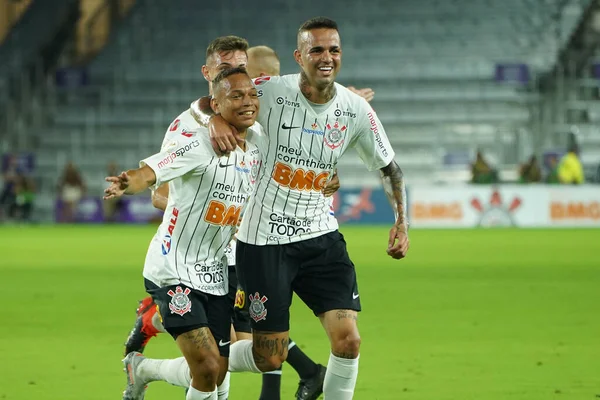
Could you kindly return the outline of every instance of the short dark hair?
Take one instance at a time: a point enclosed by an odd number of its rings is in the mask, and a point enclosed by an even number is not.
[[[328,29],[333,29],[339,31],[337,23],[333,20],[326,17],[314,17],[304,22],[299,28],[298,33],[315,29],[325,28]]]
[[[240,74],[247,76],[249,80],[250,79],[249,75],[244,67],[236,67],[234,68],[228,68],[219,72],[212,82],[213,86],[213,91],[216,91],[216,88],[221,85],[220,84],[222,81],[233,75]]]
[[[228,51],[234,51],[238,50],[246,52],[249,46],[249,45],[246,39],[232,35],[215,38],[208,46],[206,52],[206,57],[207,59],[212,55],[219,52]]]

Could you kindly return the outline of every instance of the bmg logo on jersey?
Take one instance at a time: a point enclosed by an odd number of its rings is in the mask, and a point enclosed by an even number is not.
[[[171,217],[169,223],[169,225],[167,229],[168,233],[164,236],[162,245],[161,247],[163,256],[170,253],[172,242],[172,236],[177,222],[179,211],[175,206],[172,211]]]
[[[300,107],[300,103],[299,102],[291,101],[286,98],[280,96],[276,98],[276,102],[278,105],[282,105],[291,107],[298,108]]]

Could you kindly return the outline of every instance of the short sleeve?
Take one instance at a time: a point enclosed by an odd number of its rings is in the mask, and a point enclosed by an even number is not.
[[[356,136],[353,141],[352,145],[357,151],[361,159],[370,171],[380,169],[390,164],[394,158],[395,154],[382,125],[374,110],[363,100],[364,103],[358,116],[358,120]]]
[[[173,139],[164,145],[160,152],[140,161],[140,166],[147,165],[155,171],[156,181],[153,190],[161,185],[174,179],[180,177],[193,170],[200,167],[206,166],[214,156],[206,147],[206,143],[201,138],[191,137],[184,140],[177,140]]]

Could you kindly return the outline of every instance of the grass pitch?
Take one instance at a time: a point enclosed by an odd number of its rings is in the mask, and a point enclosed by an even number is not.
[[[596,399],[600,393],[600,230],[412,230],[409,258],[398,262],[385,255],[387,228],[346,226],[341,229],[346,237],[351,257],[357,266],[363,311],[358,322],[363,341],[355,399],[364,400],[501,400]],[[137,300],[144,296],[141,272],[144,256],[155,227],[107,226],[74,226],[0,227],[2,250],[0,258],[0,292],[4,303],[0,329],[0,399],[103,400],[119,398],[126,379],[120,367],[124,340],[133,323]],[[299,300],[294,301],[291,336],[316,361],[326,364],[329,346],[319,323]],[[234,374],[230,399],[258,399],[260,375]],[[177,357],[179,352],[169,336],[164,335],[152,341],[145,353],[152,357]],[[184,390],[162,383],[151,384],[145,399],[184,399]],[[282,399],[292,399],[297,383],[297,374],[288,366],[284,366]]]

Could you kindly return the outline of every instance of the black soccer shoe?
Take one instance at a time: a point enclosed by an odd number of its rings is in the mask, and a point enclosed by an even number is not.
[[[300,379],[297,391],[295,395],[296,400],[314,400],[318,399],[323,392],[323,387],[325,376],[327,370],[325,366],[318,364],[318,371],[313,377],[305,379]]]

